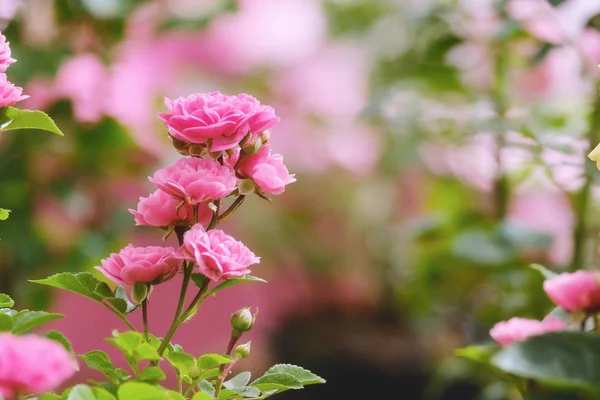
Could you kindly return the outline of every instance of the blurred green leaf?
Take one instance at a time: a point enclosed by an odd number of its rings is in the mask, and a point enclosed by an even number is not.
[[[258,282],[267,283],[267,281],[257,277],[248,275],[240,278],[229,279],[215,287],[209,292],[209,295],[215,295],[219,291],[229,287],[243,283],[250,282]]]
[[[531,268],[537,271],[542,275],[544,279],[551,279],[559,275],[555,272],[548,269],[542,265],[540,264],[531,264],[530,267]]]
[[[467,359],[473,361],[488,364],[494,354],[498,351],[499,347],[496,345],[492,345],[478,346],[474,345],[455,350],[455,354],[459,357]]]
[[[68,351],[73,353],[73,349],[70,341],[60,332],[55,330],[52,330],[45,333],[44,336],[61,344]]]
[[[110,379],[113,383],[117,383],[121,380],[115,369],[115,367],[110,358],[105,352],[98,350],[94,350],[85,354],[77,356],[84,361],[89,368],[100,371]]]
[[[0,220],[4,220],[8,219],[10,211],[10,210],[0,208]]]
[[[6,294],[0,293],[0,308],[10,308],[14,306],[14,301],[10,296]]]
[[[45,323],[64,317],[64,315],[55,313],[50,313],[43,311],[22,311],[17,314],[14,318],[14,325],[12,329],[13,333],[17,334],[25,332]]]
[[[14,326],[14,322],[13,318],[9,315],[4,313],[0,313],[0,332],[10,332]]]
[[[12,107],[0,107],[0,130],[4,131],[20,129],[32,129],[48,131],[62,136],[64,135],[49,116],[44,112],[37,110],[22,110]]]
[[[168,400],[169,398],[166,392],[161,389],[161,388],[144,383],[131,381],[133,382],[127,382],[120,386],[117,393],[119,400],[161,400],[163,399]]]

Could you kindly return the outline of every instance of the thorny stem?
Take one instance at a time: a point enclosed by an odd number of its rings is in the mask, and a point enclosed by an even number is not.
[[[226,365],[221,365],[219,369],[219,374],[216,382],[215,395],[215,399],[218,399],[222,388],[222,384],[224,379],[223,373]],[[241,335],[234,335],[232,331],[232,333],[225,353],[228,357],[230,355],[234,347],[237,342],[241,337]]]
[[[588,227],[589,200],[594,176],[597,173],[595,164],[590,162],[585,162],[585,180],[584,185],[573,200],[576,214],[576,223],[573,235],[573,255],[570,267],[572,271],[580,269],[584,267],[586,242]],[[596,99],[587,137],[592,147],[600,142],[600,95],[596,94]]]

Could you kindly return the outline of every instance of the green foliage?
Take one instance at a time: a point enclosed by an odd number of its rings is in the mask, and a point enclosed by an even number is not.
[[[0,107],[0,130],[4,131],[22,129],[31,129],[48,131],[62,136],[64,135],[51,118],[44,112],[36,110],[23,110],[12,107]]]
[[[17,334],[25,332],[45,323],[64,317],[62,314],[50,313],[43,311],[25,311],[20,312],[15,315],[14,320],[14,324],[12,332]]]
[[[223,282],[212,289],[209,293],[209,295],[216,295],[217,292],[226,288],[243,283],[250,282],[259,282],[266,283],[267,281],[257,277],[249,275],[239,278],[229,279]]]
[[[14,306],[14,300],[9,296],[5,294],[1,293],[0,294],[0,308],[10,308]]]
[[[0,220],[4,220],[8,219],[10,211],[11,210],[8,210],[0,208]]]

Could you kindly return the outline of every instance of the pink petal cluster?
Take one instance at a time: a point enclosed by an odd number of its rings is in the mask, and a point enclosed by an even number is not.
[[[210,201],[224,197],[231,193],[234,189],[237,183],[233,168],[227,165],[222,165],[218,162],[210,159],[190,158],[181,158],[174,165],[158,170],[150,180],[153,183],[160,189],[165,192],[176,197],[184,200],[190,204],[196,204]]]
[[[151,283],[153,284],[160,283],[172,278],[177,272],[179,268],[180,262],[174,257],[175,253],[174,249],[170,247],[151,246],[145,247],[135,247],[130,244],[119,252],[111,254],[110,257],[101,261],[102,266],[95,268],[101,272],[109,279],[115,283],[121,285],[131,286],[138,282]]]
[[[4,332],[0,337],[0,395],[7,398],[11,398],[17,393],[39,394],[50,391],[56,388],[66,380],[73,376],[77,369],[76,361],[65,349],[61,344],[46,338],[33,335],[17,336]]]
[[[242,242],[237,241],[232,237],[219,230],[214,230],[206,231],[202,225],[196,223],[184,236],[184,243],[177,253],[176,257],[195,262],[199,265],[200,272],[213,281],[243,276],[250,273],[249,266],[260,262],[260,259],[253,254]]]
[[[10,82],[9,82],[5,73],[0,73],[0,107],[13,106],[17,102],[25,99],[30,96],[22,95],[23,89],[14,85]]]
[[[194,94],[173,100],[165,99],[165,105],[170,112],[158,115],[164,121],[170,135],[183,142],[201,144],[206,144],[213,151],[220,151],[233,148],[249,133],[256,135],[274,126],[279,120],[274,111],[271,107],[260,104],[256,98],[246,94],[240,94],[236,96],[226,96],[218,92]]]
[[[271,154],[270,146],[264,145],[258,153],[246,157],[240,164],[238,170],[240,174],[253,180],[262,192],[277,195],[282,194],[285,190],[285,186],[296,181],[293,174],[289,174],[287,167],[283,163],[283,157],[278,154]]]
[[[146,198],[140,198],[137,209],[128,209],[135,216],[136,225],[142,225],[165,228],[178,223],[188,224],[194,224],[194,205],[186,204],[178,209],[182,200],[159,189]],[[212,212],[206,204],[200,204],[198,207],[198,222],[205,224],[209,222],[212,217]]]
[[[516,341],[520,341],[532,336],[542,334],[546,332],[557,331],[563,330],[567,327],[567,323],[556,318],[549,317],[541,321],[516,317],[508,320],[496,323],[490,331],[490,336],[503,347],[511,344]]]
[[[9,44],[10,43],[6,41],[6,37],[0,33],[0,72],[5,72],[10,65],[17,61],[11,57],[11,50]]]
[[[589,271],[580,270],[572,273],[566,273],[560,274],[553,278],[544,281],[544,290],[554,303],[568,311],[596,311],[600,310],[600,287],[596,274]]]

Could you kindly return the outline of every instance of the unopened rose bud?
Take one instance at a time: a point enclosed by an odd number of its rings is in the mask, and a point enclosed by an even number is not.
[[[142,302],[148,297],[149,293],[149,286],[151,286],[144,282],[137,282],[134,286],[132,292],[132,298],[136,303],[140,303]]]
[[[588,158],[593,161],[596,162],[597,167],[600,169],[600,144],[599,144],[589,153]]]
[[[247,156],[255,154],[259,152],[262,147],[263,144],[261,139],[257,138],[254,142],[250,143],[242,148],[242,152]]]
[[[192,144],[187,148],[189,155],[199,157],[205,156],[208,152],[208,149],[204,146],[200,144]]]
[[[239,360],[246,358],[250,353],[251,343],[249,340],[249,342],[237,346],[234,351],[234,358],[238,359]]]
[[[255,320],[255,316],[253,316],[250,310],[250,307],[245,307],[235,312],[232,316],[230,321],[232,326],[233,330],[239,332],[239,333],[246,332],[251,330],[254,324]]]
[[[264,131],[259,134],[259,138],[261,139],[263,145],[268,143],[270,139],[271,133],[271,129]]]
[[[180,154],[184,155],[188,155],[188,149],[189,143],[184,142],[177,139],[171,136],[170,136],[172,143],[174,147]]]
[[[248,195],[254,193],[256,186],[254,182],[250,179],[242,179],[238,185],[238,193],[242,195]]]
[[[195,362],[189,369],[189,376],[194,379],[200,377],[202,374],[202,372],[199,368]]]

